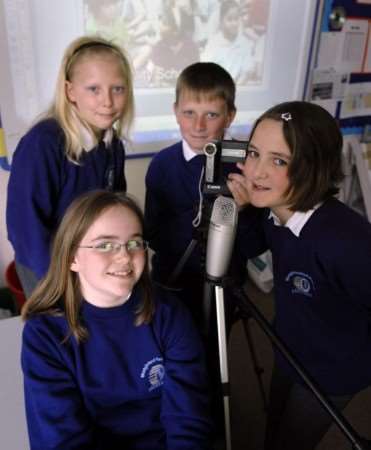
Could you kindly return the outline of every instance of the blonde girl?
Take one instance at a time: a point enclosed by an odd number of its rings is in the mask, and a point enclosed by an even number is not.
[[[123,139],[128,137],[134,114],[133,85],[130,64],[123,50],[106,40],[96,37],[80,37],[72,42],[65,51],[59,71],[53,103],[49,109],[21,139],[14,154],[8,188],[7,205],[7,221],[8,237],[14,249],[16,268],[27,298],[31,293],[38,281],[47,271],[50,260],[49,250],[52,237],[66,209],[73,199],[83,192],[100,188],[116,191],[126,191],[126,182],[124,173],[125,151]]]

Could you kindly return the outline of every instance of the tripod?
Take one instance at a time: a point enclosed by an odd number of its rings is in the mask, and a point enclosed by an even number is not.
[[[225,433],[227,450],[231,449],[230,422],[230,414],[229,401],[230,393],[228,377],[227,338],[227,334],[225,318],[225,308],[223,287],[223,283],[228,277],[216,278],[207,275],[204,285],[203,292],[203,329],[205,336],[210,337],[211,321],[211,317],[216,310],[219,365],[223,401]],[[200,226],[198,232],[198,239],[193,238],[171,275],[168,282],[172,286],[182,272],[184,266],[194,250],[197,244],[201,244],[201,253],[205,254],[204,250],[206,246],[202,245],[206,240],[206,235],[205,230],[208,231],[209,227]],[[239,311],[237,317],[242,319],[248,344],[250,351],[265,409],[266,407],[266,399],[261,376],[264,370],[258,364],[253,341],[249,328],[249,316]],[[214,296],[213,287],[216,291]]]
[[[227,353],[227,339],[225,319],[224,291],[220,280],[218,281],[206,281],[213,284],[215,288],[215,300],[217,319],[217,327],[219,358],[221,383],[222,383],[224,413],[225,435],[226,445],[226,450],[232,450],[231,441],[230,407],[229,401],[230,395],[230,390]]]
[[[264,332],[270,339],[275,346],[283,355],[322,405],[332,417],[335,423],[352,444],[352,448],[356,450],[371,450],[371,442],[360,437],[345,418],[342,413],[337,410],[325,396],[316,382],[310,376],[305,369],[293,355],[285,344],[274,331],[270,324],[256,306],[251,302],[242,288],[234,289],[235,294],[239,300],[239,304],[241,309],[248,312],[256,321]]]

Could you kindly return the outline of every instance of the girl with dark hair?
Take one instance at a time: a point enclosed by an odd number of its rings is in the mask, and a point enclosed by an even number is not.
[[[320,106],[307,102],[294,101],[280,104],[270,109],[259,118],[252,129],[245,164],[239,165],[244,175],[230,174],[231,179],[244,183],[252,205],[261,208],[262,222],[257,221],[256,233],[252,239],[252,223],[242,231],[248,256],[256,256],[269,248],[272,252],[274,280],[275,314],[274,326],[278,334],[336,407],[343,409],[354,395],[371,384],[371,286],[369,282],[371,261],[371,224],[363,217],[335,198],[342,178],[342,136],[335,119]],[[266,436],[266,450],[313,450],[331,425],[331,417],[305,385],[281,354],[277,352],[273,371]]]

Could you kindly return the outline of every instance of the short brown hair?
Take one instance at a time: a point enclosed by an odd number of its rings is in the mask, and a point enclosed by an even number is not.
[[[143,213],[135,201],[122,192],[112,192],[101,190],[96,190],[84,194],[73,201],[67,210],[57,231],[53,244],[50,267],[46,275],[22,309],[22,316],[25,321],[32,316],[40,313],[55,314],[65,314],[71,333],[79,340],[87,339],[87,332],[80,320],[79,314],[82,298],[78,274],[70,270],[77,249],[81,241],[90,227],[105,210],[115,206],[121,206],[133,212],[138,219],[143,230],[144,222]],[[151,319],[154,311],[149,278],[148,255],[147,255],[144,269],[137,286],[141,289],[143,301],[137,313],[136,324],[148,323]]]
[[[182,93],[189,92],[197,98],[207,97],[211,99],[219,98],[225,101],[227,107],[229,112],[236,110],[235,101],[235,93],[236,89],[234,81],[230,74],[221,66],[212,62],[197,62],[185,68],[180,74],[177,80],[176,87],[176,96],[175,103],[177,104]]]
[[[287,193],[291,210],[306,212],[317,204],[338,193],[338,187],[344,176],[342,166],[342,154],[343,138],[336,120],[323,108],[316,104],[303,101],[293,101],[281,103],[271,108],[259,117],[252,128],[250,139],[259,123],[266,119],[270,119],[282,122],[284,138],[290,149],[292,157],[288,167],[289,187]]]

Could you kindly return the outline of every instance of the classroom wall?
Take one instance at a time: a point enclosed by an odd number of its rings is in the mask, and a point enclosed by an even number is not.
[[[3,450],[29,450],[23,393],[23,379],[20,364],[21,339],[23,325],[19,316],[0,321],[0,428],[0,448]]]
[[[128,192],[134,196],[139,202],[142,208],[144,208],[145,192],[145,184],[144,180],[151,158],[139,158],[137,159],[133,159],[127,160],[126,165],[126,175],[128,186]]]
[[[0,169],[0,190],[1,194],[0,199],[0,286],[5,286],[5,271],[7,266],[13,258],[13,252],[12,248],[7,239],[6,222],[5,213],[6,197],[7,187],[9,176],[9,172],[4,170]]]
[[[7,239],[6,220],[5,214],[7,186],[10,172],[0,169],[0,191],[2,194],[0,197],[0,286],[5,286],[5,271],[7,266],[14,259],[14,253],[12,248]],[[139,158],[137,159],[131,159],[126,161],[126,174],[128,185],[128,192],[134,196],[139,202],[142,208],[144,207],[145,189],[144,179],[151,158]]]

